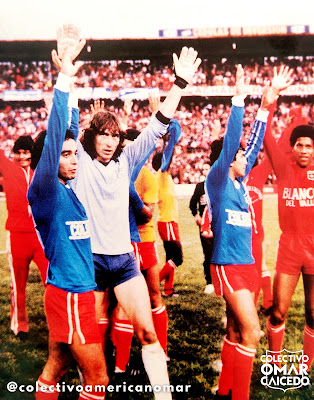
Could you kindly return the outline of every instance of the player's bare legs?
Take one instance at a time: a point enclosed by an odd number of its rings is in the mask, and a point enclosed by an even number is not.
[[[221,357],[222,363],[222,371],[219,379],[218,394],[222,396],[230,396],[230,389],[232,392],[232,399],[244,400],[249,393],[250,381],[254,356],[255,356],[256,348],[260,338],[260,328],[259,321],[254,301],[255,294],[246,289],[242,289],[232,293],[228,292],[223,293],[227,304],[227,334],[224,341]]]
[[[51,382],[56,383],[60,381],[62,377],[67,371],[73,358],[67,344],[54,341],[51,337],[49,337],[48,346],[49,356],[46,364],[41,375],[41,377],[47,381]]]
[[[270,322],[273,326],[277,326],[281,324],[285,321],[287,315],[291,300],[292,296],[294,292],[299,279],[299,275],[290,275],[280,272],[276,272],[274,279],[273,290],[273,309],[272,313],[270,317]]]
[[[295,275],[290,275],[280,272],[276,271],[274,279],[273,290],[273,305],[272,312],[267,322],[267,337],[269,350],[274,351],[281,351],[282,345],[285,327],[285,321],[291,301],[291,299],[299,279],[299,274]],[[277,364],[280,366],[280,363]]]
[[[142,272],[146,281],[149,293],[151,304],[152,309],[153,309],[160,306],[164,304],[161,297],[160,288],[159,273],[159,269],[158,265],[156,265],[146,270],[143,270]]]
[[[69,346],[70,350],[80,369],[83,375],[84,379],[84,383],[87,385],[107,385],[109,381],[106,368],[105,360],[103,356],[103,352],[102,347],[100,343],[82,344],[78,335],[77,332],[74,332],[73,337],[73,343]]]
[[[94,291],[95,299],[96,320],[98,323],[98,327],[101,339],[101,343],[104,349],[105,342],[105,338],[109,325],[108,313],[108,309],[110,304],[109,292],[109,288],[104,292],[98,291]]]
[[[166,314],[164,303],[163,303],[160,291],[159,272],[158,264],[148,269],[142,271],[144,278],[145,278],[148,289],[152,311],[153,321],[157,336],[161,345],[166,353],[167,345],[167,320],[165,320]],[[126,313],[119,303],[117,304],[114,326],[114,337],[116,349],[116,363],[115,372],[124,372],[128,363],[130,354],[130,350],[133,334],[133,327],[130,322]],[[160,325],[163,329],[160,329]]]
[[[255,349],[260,339],[260,328],[259,321],[253,298],[252,293],[245,289],[244,290],[240,290],[233,293],[224,293],[224,297],[227,303],[227,338],[234,342],[238,342],[244,346]]]
[[[138,276],[122,283],[114,288],[115,293],[118,301],[128,316],[141,343],[143,345],[149,344],[157,342],[157,336],[154,328],[151,314],[151,310],[147,286],[143,276]]]
[[[167,369],[165,354],[158,340],[154,327],[148,290],[145,280],[143,276],[137,276],[116,286],[114,290],[118,301],[128,316],[142,345],[142,357],[144,366],[152,386],[159,385],[165,385],[169,384],[169,379]],[[155,399],[167,400],[172,398],[171,393],[161,392],[154,392]]]

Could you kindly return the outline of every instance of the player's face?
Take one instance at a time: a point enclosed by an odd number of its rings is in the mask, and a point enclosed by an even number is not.
[[[16,162],[21,167],[25,169],[29,167],[31,162],[31,154],[30,150],[19,149],[14,155],[14,158]]]
[[[66,184],[68,180],[74,179],[77,169],[78,162],[77,153],[77,147],[76,143],[73,139],[69,139],[64,142],[62,149],[59,166],[58,177],[60,182]]]
[[[119,132],[115,131],[109,131],[105,130],[100,134],[95,135],[95,149],[97,154],[96,159],[101,162],[106,164],[109,163],[115,152],[118,146],[120,141],[120,137]]]
[[[231,165],[235,177],[243,177],[245,174],[246,167],[247,163],[247,159],[246,159],[244,150],[240,149],[237,153],[235,159]]]
[[[203,167],[202,171],[204,176],[207,177],[208,174],[210,170],[210,165],[208,164],[204,164]]]
[[[298,138],[293,148],[293,152],[295,159],[297,163],[300,167],[304,168],[312,164],[314,153],[314,146],[313,141],[311,138],[307,137],[302,137]]]

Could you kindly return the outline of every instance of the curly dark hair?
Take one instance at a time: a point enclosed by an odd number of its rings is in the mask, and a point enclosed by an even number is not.
[[[34,142],[31,136],[20,136],[15,142],[12,150],[14,154],[15,153],[18,153],[19,150],[27,150],[31,151],[32,147]]]
[[[96,135],[102,135],[107,130],[117,132],[119,133],[119,143],[117,148],[112,158],[116,162],[121,153],[123,149],[122,144],[126,135],[121,131],[119,122],[116,116],[112,113],[108,111],[100,111],[95,114],[90,123],[90,126],[84,130],[84,133],[81,142],[84,149],[90,156],[94,160],[97,156],[95,145],[95,139]]]
[[[300,125],[296,127],[295,127],[292,132],[290,138],[290,146],[293,147],[298,139],[301,137],[309,137],[313,142],[314,144],[314,127],[309,125]]]

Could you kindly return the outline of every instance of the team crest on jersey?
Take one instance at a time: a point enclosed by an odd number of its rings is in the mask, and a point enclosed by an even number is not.
[[[251,216],[249,212],[244,212],[235,210],[225,209],[227,213],[228,217],[226,223],[231,225],[245,227],[251,227]]]
[[[90,221],[86,220],[88,221],[66,221],[66,225],[68,225],[70,229],[70,233],[69,238],[71,240],[77,240],[90,238],[89,226],[88,223]]]
[[[310,180],[314,181],[314,171],[313,170],[311,171],[307,171],[307,176],[308,180]]]

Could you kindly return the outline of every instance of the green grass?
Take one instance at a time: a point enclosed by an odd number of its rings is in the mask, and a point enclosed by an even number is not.
[[[180,298],[166,299],[169,318],[169,354],[171,360],[168,366],[171,384],[176,385],[191,384],[189,393],[173,393],[173,399],[205,400],[214,398],[210,389],[218,383],[218,374],[211,367],[213,361],[219,359],[224,329],[220,321],[224,315],[223,300],[212,295],[203,295],[205,284],[202,265],[203,257],[197,228],[188,208],[188,199],[179,200],[180,221],[180,233],[183,246],[184,262],[176,271],[176,291],[180,294]],[[32,264],[27,288],[28,312],[30,323],[30,335],[27,341],[22,342],[15,338],[9,327],[10,307],[9,309],[10,275],[6,256],[0,254],[0,283],[1,287],[0,298],[0,399],[34,399],[34,393],[9,393],[6,389],[7,382],[15,381],[19,384],[34,385],[47,359],[47,332],[42,301],[44,292],[36,267]],[[251,398],[260,400],[279,399],[309,399],[313,397],[311,388],[285,392],[264,388],[260,382],[260,356],[266,352],[267,342],[265,336],[260,343],[254,365],[251,388]],[[284,346],[291,351],[302,350],[304,319],[304,304],[302,282],[300,281],[292,301],[287,322]],[[267,264],[273,274],[280,232],[278,225],[275,197],[267,197],[264,202],[264,217]],[[6,233],[4,229],[6,214],[5,203],[0,201],[0,250],[4,250]],[[132,365],[140,365],[141,361],[139,343],[134,339],[131,356]],[[74,366],[64,378],[65,383],[79,384],[76,368]],[[126,383],[142,384],[148,382],[146,376],[126,377]],[[152,399],[151,394],[129,394],[129,399]],[[78,394],[60,394],[59,399],[76,399]],[[162,262],[164,259],[164,250],[158,237],[158,248]],[[122,394],[107,394],[106,399],[122,399]],[[265,331],[265,318],[260,323]],[[110,383],[115,384],[114,377]]]

